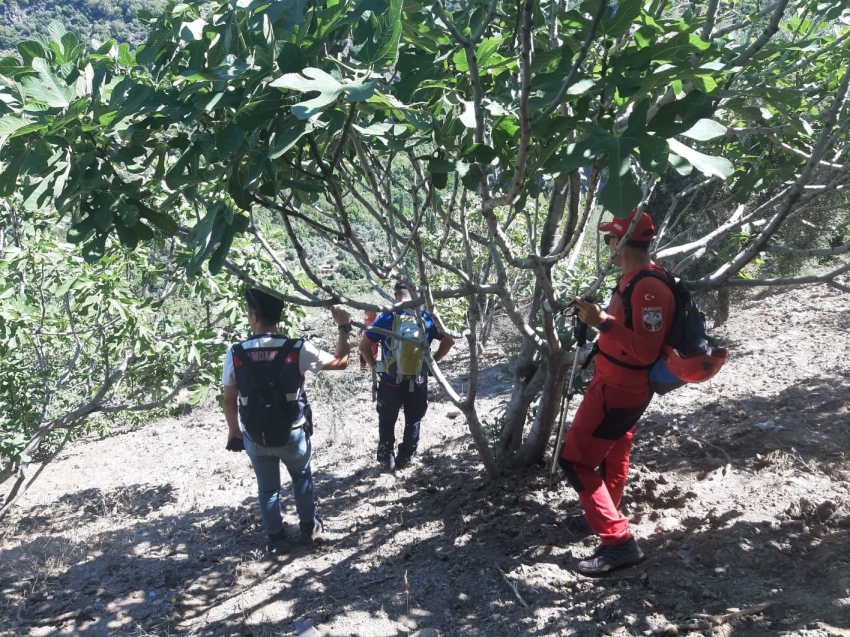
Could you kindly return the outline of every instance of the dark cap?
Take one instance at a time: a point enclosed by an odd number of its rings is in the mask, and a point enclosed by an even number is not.
[[[394,286],[394,292],[398,292],[402,291],[409,292],[409,288],[407,284],[403,281],[397,281]]]
[[[250,308],[257,313],[261,320],[268,323],[279,323],[284,306],[283,301],[262,291],[255,288],[250,288],[245,294],[247,303]]]

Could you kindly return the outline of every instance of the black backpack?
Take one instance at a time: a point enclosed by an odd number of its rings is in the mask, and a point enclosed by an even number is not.
[[[297,401],[288,402],[281,372],[287,356],[298,341],[293,339],[287,339],[286,343],[278,349],[274,358],[266,363],[255,363],[240,344],[233,346],[233,354],[238,357],[247,373],[248,380],[247,405],[240,408],[240,415],[245,428],[252,440],[266,446],[274,447],[286,445],[292,432],[293,421],[301,409]],[[310,422],[309,408],[305,408],[305,415]],[[305,425],[309,435],[310,425]]]

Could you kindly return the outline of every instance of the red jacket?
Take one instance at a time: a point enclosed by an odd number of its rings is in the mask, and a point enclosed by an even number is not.
[[[649,270],[664,271],[661,267],[653,263],[643,268],[626,273],[619,281],[607,311],[612,318],[611,329],[599,335],[599,353],[596,358],[595,378],[608,384],[630,389],[649,389],[649,366],[659,358],[662,347],[669,333],[675,313],[675,301],[672,291],[664,282],[654,277],[645,277],[636,284],[631,295],[632,325],[631,330],[626,326],[624,308],[621,295],[631,279],[644,269]],[[632,366],[647,366],[646,369],[630,369],[612,362],[603,353],[617,360]]]

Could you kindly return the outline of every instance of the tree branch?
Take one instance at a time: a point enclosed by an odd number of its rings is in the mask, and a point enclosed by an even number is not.
[[[54,430],[73,427],[76,423],[98,410],[105,397],[110,390],[123,376],[129,363],[136,358],[132,355],[127,355],[115,371],[107,377],[101,387],[91,400],[81,404],[76,408],[61,417],[40,425],[27,444],[19,454],[21,458],[33,456],[46,436]],[[10,468],[18,461],[12,460],[0,473],[0,485],[9,479],[15,472]],[[25,473],[30,463],[29,461],[19,461],[17,470]]]
[[[719,29],[712,34],[712,39],[718,39],[753,24],[750,19],[746,19]],[[771,13],[777,6],[778,2],[774,2],[761,10],[757,13],[757,17],[763,17]]]
[[[541,122],[558,108],[567,92],[577,78],[579,69],[588,55],[589,48],[595,37],[596,32],[608,7],[608,0],[601,0],[597,11],[590,26],[588,34],[583,43],[578,56],[575,61],[567,77],[555,97],[538,117],[534,121],[532,128],[537,128]],[[716,4],[718,0],[711,0]]]
[[[740,136],[759,135],[768,135],[774,133],[781,132],[791,128],[791,124],[784,124],[772,127],[727,127],[727,133]]]
[[[653,251],[663,238],[666,233],[669,224],[673,214],[681,199],[691,193],[694,193],[694,197],[684,210],[688,209],[690,205],[696,197],[696,193],[700,188],[713,182],[718,178],[713,177],[704,181],[694,184],[674,195],[671,203],[660,226],[658,231],[651,244],[651,248]],[[675,222],[672,227],[675,227]]]
[[[789,0],[778,0],[773,6],[773,12],[770,20],[767,26],[759,37],[743,52],[727,64],[725,68],[732,68],[737,66],[741,66],[753,57],[779,30],[779,24],[787,7]]]
[[[490,24],[495,16],[498,5],[498,0],[490,0],[487,16],[481,22],[475,32],[472,33],[471,38],[471,42],[476,45],[482,38],[487,28]]]
[[[306,299],[282,293],[269,287],[252,276],[228,259],[224,261],[223,268],[235,276],[241,281],[287,303],[298,305],[304,307],[329,307],[340,301],[337,299],[315,299],[317,300]]]
[[[719,0],[709,0],[706,16],[702,31],[700,36],[702,40],[707,42],[711,41],[711,35],[714,28],[718,8],[719,4]]]
[[[774,245],[768,244],[764,250],[768,252],[782,254],[791,254],[800,257],[806,258],[818,256],[819,257],[840,255],[850,252],[850,244],[845,244],[834,248],[822,249],[802,249],[784,246]]]
[[[809,161],[813,158],[804,152],[791,146],[777,138],[775,134],[769,134],[767,137],[783,150],[789,153],[807,160]],[[819,160],[817,163],[822,166],[838,170],[844,170],[848,169],[848,165],[838,164],[824,160]]]
[[[662,259],[689,254],[701,249],[707,249],[733,232],[772,208],[791,194],[790,187],[784,189],[746,215],[742,216],[734,216],[716,229],[698,240],[678,246],[663,249],[652,255],[657,259]]]
[[[521,131],[511,186],[508,192],[503,197],[492,199],[482,197],[482,213],[488,213],[498,207],[512,204],[516,199],[524,186],[526,165],[532,131],[529,110],[529,103],[532,68],[532,55],[533,51],[532,32],[534,5],[534,0],[525,0],[523,7],[523,24],[522,29],[520,98],[520,125]],[[486,172],[481,182],[486,184]],[[484,215],[489,218],[490,214]]]
[[[373,206],[363,197],[357,191],[354,184],[348,181],[349,177],[343,173],[343,178],[350,187],[350,191],[357,201],[361,203],[385,232],[390,242],[389,248],[392,253],[392,241],[405,243],[405,253],[408,247],[416,238],[421,221],[424,217],[425,209],[422,209],[414,227],[403,216],[397,217],[410,233],[407,238],[401,236]],[[453,273],[464,283],[470,283],[471,279],[467,273],[441,258],[439,254],[433,257],[430,253],[424,252],[425,258],[432,263]],[[403,261],[404,252],[395,257],[393,263],[388,267],[382,269],[385,273],[381,278],[388,278],[392,276],[393,269]]]
[[[133,412],[148,411],[162,407],[170,401],[178,394],[180,390],[188,386],[194,379],[197,368],[193,362],[193,366],[184,373],[179,383],[164,397],[158,400],[141,404],[126,403],[117,405],[109,405],[100,407],[97,411],[104,413],[117,413],[125,411]]]
[[[344,145],[349,133],[352,122],[356,112],[356,103],[352,103],[350,106],[349,113],[344,125],[339,143],[333,158],[331,165],[331,169],[332,171],[336,169],[343,151]]]
[[[827,53],[842,43],[850,37],[850,29],[844,34],[825,47],[819,49],[814,53],[800,60],[789,68],[776,75],[765,78],[762,82],[757,85],[760,88],[766,88],[768,81],[775,82],[786,77],[791,74],[812,64],[818,58]]]
[[[827,285],[845,293],[850,293],[850,287],[837,282],[833,280],[827,281]]]
[[[27,492],[30,487],[40,475],[46,466],[63,450],[71,435],[73,430],[72,428],[68,428],[65,433],[62,440],[54,452],[44,459],[34,475],[27,482],[27,470],[30,463],[22,463],[19,472],[19,476],[9,493],[2,507],[0,507],[0,521],[2,521],[11,509]],[[8,478],[0,477],[0,485]]]
[[[442,0],[436,0],[433,5],[432,5],[437,16],[443,23],[453,38],[460,44],[465,47],[471,44],[470,40],[461,34],[457,29],[446,13]]]
[[[268,243],[263,235],[257,227],[254,221],[253,212],[250,212],[250,226],[248,230],[260,243],[263,248],[286,278],[295,289],[306,297],[312,300],[319,300],[319,297],[313,294],[301,285],[291,272],[287,265],[281,260],[277,254]]]
[[[842,108],[850,86],[850,73],[845,73],[835,97],[833,106],[826,114],[823,121],[823,127],[818,141],[812,153],[803,170],[789,190],[789,195],[777,212],[750,246],[740,252],[727,264],[719,268],[713,273],[701,279],[706,284],[714,286],[726,280],[739,271],[754,258],[777,230],[788,215],[800,201],[806,186],[809,182],[816,166],[826,152],[830,134],[832,129],[836,124],[838,114]]]
[[[814,275],[756,279],[739,278],[729,279],[716,286],[715,281],[703,279],[686,282],[689,289],[701,292],[709,291],[725,287],[765,287],[788,286],[821,283],[830,283],[835,277],[850,272],[850,262],[835,269],[819,275]]]

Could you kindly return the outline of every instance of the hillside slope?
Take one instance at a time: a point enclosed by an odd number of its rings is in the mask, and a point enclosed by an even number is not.
[[[683,389],[654,402],[638,431],[624,507],[648,559],[639,566],[593,580],[577,574],[574,562],[594,550],[592,541],[575,542],[559,524],[562,514],[577,509],[576,495],[563,483],[550,492],[543,467],[489,485],[470,445],[464,423],[450,403],[436,394],[423,425],[420,461],[395,475],[381,473],[374,462],[377,428],[368,380],[358,370],[308,379],[317,425],[314,466],[319,510],[330,532],[326,544],[277,558],[266,555],[255,502],[255,483],[247,457],[224,451],[225,427],[217,410],[196,413],[102,440],[88,438],[62,453],[0,529],[0,634],[290,635],[304,632],[311,624],[321,636],[617,635],[678,634],[823,637],[850,634],[850,415],[846,398],[850,389],[850,296],[821,287],[766,297],[737,308],[722,333],[730,340],[731,360],[710,385]],[[499,414],[501,350],[494,344],[485,356],[481,411]],[[460,386],[467,353],[459,347],[445,368]],[[296,521],[289,493],[283,499],[288,522]],[[327,347],[332,336],[328,325],[321,325]]]
[[[83,41],[94,39],[103,42],[111,38],[136,44],[141,43],[146,36],[146,26],[137,19],[136,15],[139,10],[158,11],[164,6],[166,0],[0,0],[0,50],[7,53],[13,50],[16,44],[37,34],[46,34],[49,23],[55,20],[80,36]]]

